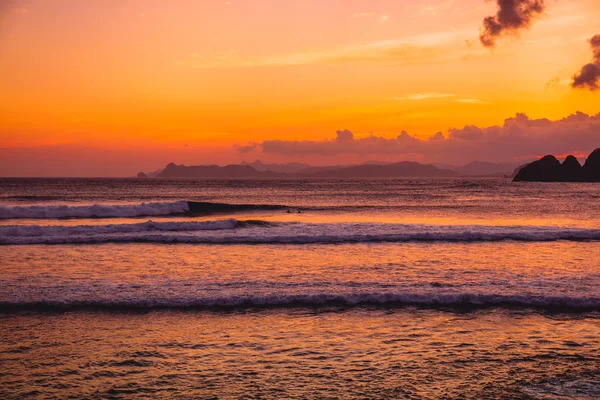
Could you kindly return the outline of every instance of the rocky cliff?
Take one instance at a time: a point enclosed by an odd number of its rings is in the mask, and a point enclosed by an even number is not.
[[[600,182],[600,148],[593,151],[588,157],[585,163],[582,167],[575,156],[569,155],[562,164],[553,155],[548,155],[521,168],[515,177],[513,181],[518,182]]]

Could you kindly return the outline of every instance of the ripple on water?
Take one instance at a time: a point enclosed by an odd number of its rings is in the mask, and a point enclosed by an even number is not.
[[[548,382],[537,385],[526,386],[522,388],[522,392],[536,399],[543,400],[561,400],[565,399],[580,400],[596,400],[600,398],[600,380],[596,379],[580,379],[563,382]]]

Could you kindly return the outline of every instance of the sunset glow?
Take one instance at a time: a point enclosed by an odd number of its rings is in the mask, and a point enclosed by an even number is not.
[[[190,164],[229,163],[258,159],[265,161],[301,161],[323,164],[371,159],[424,159],[413,154],[379,155],[349,155],[325,158],[308,155],[293,157],[281,154],[263,154],[260,147],[245,154],[233,148],[269,140],[329,140],[337,130],[349,129],[358,139],[372,135],[393,139],[402,131],[421,139],[471,124],[482,128],[501,124],[521,112],[532,118],[562,119],[579,111],[593,116],[599,112],[597,92],[571,89],[572,76],[592,57],[588,41],[599,29],[600,4],[594,0],[550,2],[529,28],[502,35],[491,50],[478,41],[483,19],[496,13],[496,3],[477,0],[443,0],[427,2],[391,1],[348,1],[284,2],[272,0],[206,1],[180,1],[134,0],[115,2],[18,0],[2,2],[0,10],[0,133],[0,175],[69,174],[73,166],[64,160],[83,156],[89,162],[78,171],[85,175],[130,175],[139,169],[156,169],[171,161]],[[592,148],[565,148],[561,151],[588,153]],[[447,154],[437,154],[428,161],[447,161]],[[16,161],[30,159],[26,167]],[[505,160],[519,159],[520,153]]]
[[[600,0],[0,0],[0,399],[48,398],[133,399],[600,399]]]

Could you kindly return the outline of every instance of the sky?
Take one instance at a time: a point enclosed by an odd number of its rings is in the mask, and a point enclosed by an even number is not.
[[[274,0],[117,0],[95,1],[65,0],[0,0],[0,176],[129,176],[163,167],[170,162],[189,165],[238,163],[244,160],[282,163],[297,161],[318,165],[355,163],[370,160],[463,164],[475,160],[519,163],[548,153],[584,156],[600,144],[600,38],[600,1],[591,0],[307,0],[302,2]]]

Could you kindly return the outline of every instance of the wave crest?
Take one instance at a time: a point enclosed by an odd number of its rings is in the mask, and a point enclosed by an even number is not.
[[[73,205],[58,205],[6,206],[0,206],[0,219],[58,219],[81,218],[123,218],[157,216],[190,215],[203,215],[261,211],[270,211],[288,208],[282,205],[258,204],[235,204],[211,202],[182,201],[174,202],[155,202],[130,205],[120,204],[98,204],[81,206]]]
[[[118,218],[171,215],[178,214],[183,214],[189,211],[188,202],[184,201],[179,201],[175,202],[165,202],[143,203],[135,205],[105,205],[97,204],[85,206],[52,205],[46,206],[11,206],[13,207],[0,206],[0,219],[47,219],[70,218]]]
[[[86,225],[68,226],[21,225],[5,226],[0,226],[0,243],[2,243],[2,238],[39,238],[51,240],[54,237],[58,237],[68,240],[69,237],[88,237],[91,239],[98,235],[107,235],[157,232],[186,232],[218,230],[235,229],[237,225],[237,221],[233,219],[195,222],[160,222],[148,221],[143,223],[133,224]]]
[[[448,294],[435,294],[413,293],[404,294],[394,293],[326,294],[320,294],[233,296],[166,299],[138,299],[132,298],[125,300],[80,300],[15,302],[0,302],[0,310],[49,309],[75,309],[80,308],[103,309],[138,309],[142,310],[153,309],[206,309],[259,307],[272,308],[307,307],[328,307],[332,306],[349,307],[371,306],[390,307],[403,307],[410,306],[440,308],[536,308],[561,311],[600,311],[600,297],[536,296],[460,293]]]
[[[138,224],[107,225],[53,226],[26,225],[0,226],[0,244],[78,244],[111,243],[176,243],[233,245],[238,244],[331,244],[388,242],[392,243],[411,242],[460,242],[464,243],[508,241],[538,242],[551,241],[600,241],[600,229],[531,226],[423,225],[362,223],[329,223],[315,224],[295,222],[277,223],[257,220],[239,221],[230,219],[221,221],[189,222],[149,222]]]

